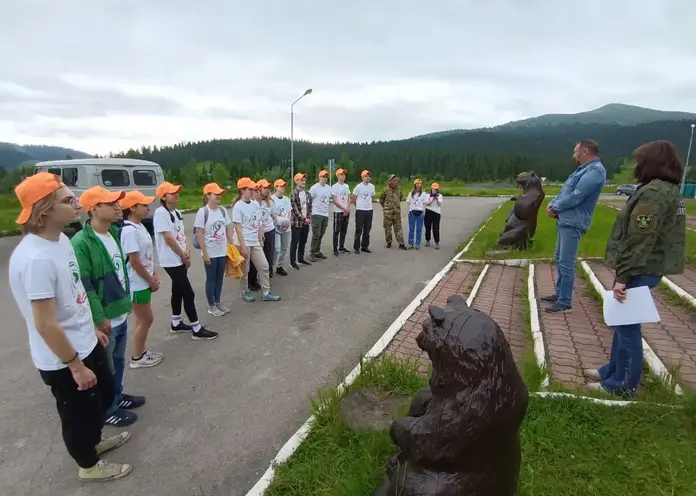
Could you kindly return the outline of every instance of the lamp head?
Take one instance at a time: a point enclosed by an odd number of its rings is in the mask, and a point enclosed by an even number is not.
[[[696,124],[692,123],[691,126],[692,130],[695,126],[696,128]]]
[[[306,95],[307,95],[311,94],[313,90],[310,88],[306,90],[303,96]]]

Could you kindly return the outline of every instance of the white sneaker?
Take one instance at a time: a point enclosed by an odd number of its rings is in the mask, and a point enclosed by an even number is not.
[[[607,393],[607,392],[602,386],[600,382],[597,382],[593,383],[588,383],[587,385],[587,389],[590,390],[602,392]]]
[[[129,366],[133,369],[142,368],[148,368],[153,367],[157,365],[162,361],[163,357],[163,353],[154,353],[147,350],[144,355],[138,360],[134,360],[131,358]]]
[[[230,312],[230,309],[226,307],[221,304],[218,304],[216,305],[218,309],[219,310],[225,314],[226,314]]]
[[[601,382],[602,378],[598,370],[599,369],[583,369],[583,375],[587,378],[596,381]]]
[[[208,313],[213,316],[218,317],[220,317],[224,315],[225,313],[217,307],[215,306],[213,307],[209,307],[208,309]]]

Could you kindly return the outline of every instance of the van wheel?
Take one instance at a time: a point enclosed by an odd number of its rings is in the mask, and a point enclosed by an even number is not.
[[[147,218],[142,220],[143,225],[147,230],[151,237],[155,236],[154,235],[154,231],[153,220],[152,218]]]

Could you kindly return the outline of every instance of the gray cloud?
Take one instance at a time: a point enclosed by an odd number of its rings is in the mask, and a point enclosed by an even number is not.
[[[0,22],[0,131],[19,141],[69,135],[71,145],[102,153],[126,143],[173,142],[188,133],[242,136],[267,133],[288,134],[289,104],[310,86],[315,92],[296,106],[299,138],[370,140],[401,138],[443,129],[488,126],[545,113],[579,112],[613,102],[696,112],[696,37],[691,21],[696,18],[696,2],[688,0],[591,0],[571,2],[501,0],[487,4],[461,0],[439,0],[428,3],[406,0],[337,2],[266,0],[243,2],[164,0],[117,0],[54,2],[47,0],[4,0]]]

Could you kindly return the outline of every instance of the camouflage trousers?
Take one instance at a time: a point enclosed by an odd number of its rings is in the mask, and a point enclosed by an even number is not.
[[[389,211],[385,211],[383,223],[385,231],[385,240],[388,245],[392,242],[392,229],[397,242],[400,246],[404,244],[401,216],[400,212]]]

